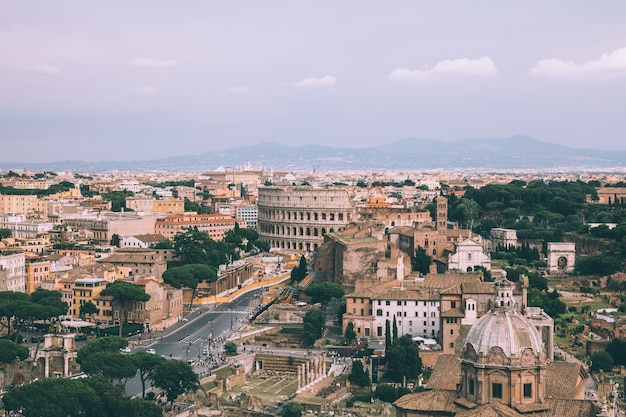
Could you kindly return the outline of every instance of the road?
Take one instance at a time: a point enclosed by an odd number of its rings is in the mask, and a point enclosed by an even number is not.
[[[223,341],[246,324],[248,318],[255,306],[259,305],[260,301],[261,289],[245,294],[232,302],[210,307],[207,311],[189,315],[191,319],[178,329],[164,336],[159,336],[158,332],[155,334],[156,338],[149,344],[133,350],[133,353],[145,350],[149,348],[154,349],[157,355],[161,355],[168,359],[176,359],[185,361],[192,360],[197,361],[205,357],[203,350],[208,351],[206,356],[222,351]],[[141,381],[137,376],[127,381],[125,388],[127,395],[133,396],[141,393]],[[196,373],[208,369],[208,365],[204,367],[195,366]],[[144,340],[147,335],[143,335]],[[211,335],[211,344],[209,339]]]

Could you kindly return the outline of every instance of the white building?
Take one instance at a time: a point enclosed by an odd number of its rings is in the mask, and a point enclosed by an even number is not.
[[[25,255],[22,251],[18,253],[6,253],[0,254],[0,291],[26,292],[26,278]]]
[[[42,233],[45,233],[53,229],[53,224],[50,222],[40,222],[27,220],[25,214],[0,214],[0,229],[7,229],[11,230],[12,236],[14,238],[20,239],[27,238],[33,238]]]
[[[456,244],[456,252],[448,255],[448,269],[464,272],[469,272],[474,271],[476,266],[482,266],[487,270],[491,270],[491,260],[489,255],[483,252],[483,246],[479,243],[472,239],[467,239]]]
[[[149,248],[151,245],[168,240],[167,238],[160,234],[144,234],[142,235],[137,235],[124,238],[120,242],[120,248]]]
[[[245,227],[256,230],[258,221],[258,207],[255,205],[242,205],[236,207],[235,217],[244,221],[245,221],[246,225]]]

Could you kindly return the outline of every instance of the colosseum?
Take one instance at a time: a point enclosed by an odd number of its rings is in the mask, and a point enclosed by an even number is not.
[[[273,247],[311,252],[316,250],[323,242],[325,233],[342,229],[350,222],[355,220],[355,212],[348,191],[338,188],[315,188],[307,186],[287,187],[269,186],[259,188],[258,201],[258,229],[260,238],[266,241]]]

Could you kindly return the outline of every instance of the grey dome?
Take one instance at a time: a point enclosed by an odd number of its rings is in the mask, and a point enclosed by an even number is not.
[[[531,349],[536,357],[543,356],[544,350],[542,339],[538,331],[531,322],[514,308],[500,307],[490,311],[480,318],[471,328],[467,336],[464,346],[466,352],[469,344],[479,356],[487,355],[493,347],[499,347],[507,358],[518,357],[527,349]]]

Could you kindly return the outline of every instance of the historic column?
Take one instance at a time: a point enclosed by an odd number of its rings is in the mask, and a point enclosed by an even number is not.
[[[305,363],[306,369],[306,378],[307,382],[306,385],[310,384],[311,382],[310,365],[310,361],[307,360]]]
[[[44,359],[45,365],[44,376],[45,378],[49,378],[49,353],[47,352],[45,352]]]
[[[64,363],[63,376],[66,377],[69,375],[69,354],[65,354],[67,355],[64,355]]]
[[[299,392],[302,387],[301,372],[301,367],[297,367],[297,389]]]

